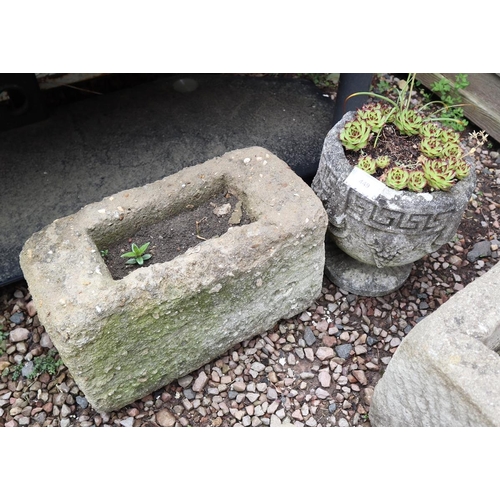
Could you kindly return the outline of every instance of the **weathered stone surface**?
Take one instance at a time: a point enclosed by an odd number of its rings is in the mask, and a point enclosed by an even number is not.
[[[346,253],[339,249],[333,240],[331,233],[327,233],[325,244],[325,275],[334,283],[339,287],[361,296],[369,296],[374,297],[387,295],[399,289],[407,279],[412,269],[412,264],[401,266],[379,268],[375,266],[359,261],[351,257]]]
[[[74,215],[57,220],[30,238],[23,248],[20,261],[41,321],[78,385],[94,408],[107,412],[121,407],[197,369],[238,343],[270,328],[281,318],[290,317],[306,309],[321,292],[324,262],[324,241],[327,219],[323,206],[310,188],[283,162],[263,148],[255,147],[236,151],[184,170],[152,184],[122,192],[85,207]],[[202,202],[222,189],[228,189],[241,200],[252,220],[251,224],[232,228],[224,235],[201,243],[171,261],[137,269],[121,280],[113,280],[98,250],[145,224],[151,224],[176,213],[189,204]]]
[[[500,316],[497,311],[500,300],[500,263],[452,297],[436,311],[418,323],[403,341],[389,363],[386,371],[375,388],[370,410],[370,422],[377,426],[500,426]]]

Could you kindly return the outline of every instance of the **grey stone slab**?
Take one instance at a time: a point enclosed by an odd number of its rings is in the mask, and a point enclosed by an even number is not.
[[[386,371],[376,386],[370,409],[370,420],[374,426],[500,426],[500,316],[498,306],[500,302],[500,264],[496,264],[492,269],[457,293],[433,313],[418,323],[403,341],[389,363]]]
[[[197,90],[188,93],[175,91],[174,84],[179,77],[166,77],[136,86],[54,108],[48,120],[0,133],[0,284],[22,278],[18,260],[22,246],[29,236],[58,218],[71,214],[85,205],[122,190],[140,186],[235,149],[256,146],[264,147],[281,158],[302,178],[312,177],[317,167],[324,138],[332,125],[333,102],[309,81],[277,78],[259,78],[213,75],[189,75],[198,81]]]
[[[21,254],[21,264],[41,321],[65,364],[91,404],[101,412],[117,409],[189,373],[225,352],[234,345],[269,329],[281,318],[287,318],[306,310],[321,293],[325,255],[324,249],[327,215],[320,201],[308,185],[283,162],[265,149],[254,147],[228,153],[221,157],[180,171],[154,183],[121,192],[89,205],[72,215],[57,220],[27,240]],[[99,251],[115,239],[119,240],[140,226],[151,224],[177,213],[190,204],[204,202],[223,188],[240,198],[252,223],[231,228],[222,236],[204,241],[172,260],[137,269],[119,281],[113,279]],[[263,367],[251,366],[256,371]]]

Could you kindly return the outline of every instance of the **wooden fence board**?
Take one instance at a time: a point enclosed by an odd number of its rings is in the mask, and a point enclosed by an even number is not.
[[[472,74],[468,74],[469,86],[458,91],[462,97],[462,102],[469,105],[464,107],[464,114],[470,121],[480,128],[485,130],[490,136],[498,142],[500,142],[500,78],[499,74],[491,73],[476,73]],[[417,79],[430,89],[431,85],[442,78],[447,78],[450,82],[454,82],[456,74],[452,74],[448,73],[444,74],[433,73],[431,74],[417,74]]]

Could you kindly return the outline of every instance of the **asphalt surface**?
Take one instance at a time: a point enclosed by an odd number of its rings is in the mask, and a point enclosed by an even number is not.
[[[317,169],[324,138],[333,125],[335,103],[308,80],[278,78],[213,75],[186,75],[196,81],[194,90],[185,82],[178,83],[183,75],[165,75],[131,87],[119,89],[102,95],[92,94],[86,99],[51,106],[48,119],[0,133],[0,286],[23,278],[18,258],[24,243],[31,235],[56,219],[74,213],[84,206],[120,191],[149,183],[232,150],[257,145],[266,148],[286,162],[303,179],[310,183]]]

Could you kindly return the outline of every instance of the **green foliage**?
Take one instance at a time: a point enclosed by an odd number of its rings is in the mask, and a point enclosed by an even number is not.
[[[371,175],[375,173],[376,171],[376,163],[374,159],[370,156],[366,155],[361,157],[358,162],[358,167],[365,171],[367,173]]]
[[[399,167],[393,167],[387,171],[387,175],[385,181],[386,185],[391,188],[397,190],[401,190],[406,188],[409,177],[409,173],[406,169]]]
[[[318,87],[323,89],[324,88],[331,88],[337,84],[340,74],[331,73],[329,74],[306,73],[302,74],[299,74],[296,76],[310,80]]]
[[[383,106],[378,103],[370,103],[358,111],[358,117],[366,123],[370,128],[374,132],[378,132],[382,129],[386,122],[387,108]]]
[[[416,74],[412,73],[400,89],[396,89],[397,97],[377,94],[373,92],[358,92],[348,97],[363,95],[378,99],[383,102],[368,103],[358,110],[354,119],[346,124],[340,133],[340,140],[345,148],[360,153],[358,167],[372,175],[380,174],[380,180],[390,187],[397,190],[405,189],[420,192],[424,189],[431,190],[448,190],[458,181],[466,177],[471,169],[464,158],[474,152],[475,148],[465,154],[460,144],[460,137],[456,129],[464,126],[463,116],[459,113],[453,116],[449,114],[456,109],[462,109],[461,104],[457,104],[456,91],[468,85],[467,75],[459,75],[454,85],[446,80],[441,82],[438,89],[443,95],[443,101],[430,101],[419,107],[411,105],[413,89],[416,84]],[[384,128],[392,123],[401,136],[417,136],[420,140],[419,147],[420,155],[413,165],[404,165],[396,161],[391,165],[391,158],[382,161],[373,154],[376,164],[375,170],[363,150],[371,143],[376,150],[377,142],[384,132]],[[478,146],[486,142],[487,134],[480,132],[472,135]],[[448,123],[455,123],[455,129],[449,128]],[[381,174],[377,169],[388,169]]]
[[[62,360],[58,359],[58,360],[55,359],[53,353],[49,353],[48,355],[34,358],[33,363],[33,369],[31,373],[26,377],[29,379],[36,379],[40,375],[45,372],[49,373],[51,375],[55,375],[58,369],[62,364]],[[12,380],[17,380],[21,376],[23,366],[20,364],[14,367],[12,371]]]
[[[357,119],[346,124],[340,134],[340,138],[345,148],[355,151],[359,151],[367,146],[370,137],[371,129],[365,122],[360,119]]]
[[[5,352],[6,348],[6,341],[9,335],[9,333],[5,331],[5,333],[3,330],[1,324],[0,326],[0,355],[1,355]]]
[[[468,122],[464,117],[464,112],[462,107],[459,106],[462,104],[462,99],[460,95],[459,90],[466,88],[469,84],[468,75],[464,74],[457,74],[454,83],[446,78],[442,78],[431,85],[431,89],[440,99],[443,104],[444,108],[441,114],[441,119],[450,119],[449,126],[459,131],[463,131],[468,123]]]
[[[436,190],[448,191],[453,186],[456,175],[454,171],[448,168],[448,164],[444,161],[440,159],[425,159],[422,165],[423,172],[429,186]]]
[[[21,375],[22,369],[22,365],[20,364],[16,365],[15,365],[11,371],[11,377],[13,381],[16,381]]]
[[[377,85],[378,91],[383,94],[388,93],[392,90],[393,86],[386,80],[382,78],[380,78]]]
[[[390,163],[390,159],[389,156],[385,155],[383,155],[376,158],[376,166],[379,168],[384,169],[388,167]]]
[[[144,261],[151,258],[151,254],[147,254],[145,253],[150,244],[149,242],[139,247],[134,243],[131,244],[131,252],[127,252],[121,255],[122,258],[128,258],[126,264],[129,265],[137,264],[138,265],[143,265]]]
[[[109,254],[109,250],[107,249],[103,249],[101,250],[100,251],[101,257],[105,259],[106,258],[107,258]]]
[[[427,181],[424,174],[421,170],[413,170],[415,171],[410,171],[407,185],[409,190],[415,192],[422,192],[427,185]]]
[[[50,353],[46,356],[42,357],[36,357],[34,360],[34,368],[32,373],[27,378],[34,379],[36,378],[45,371],[51,375],[55,375],[58,369],[62,364],[62,359],[55,359],[52,353]]]

